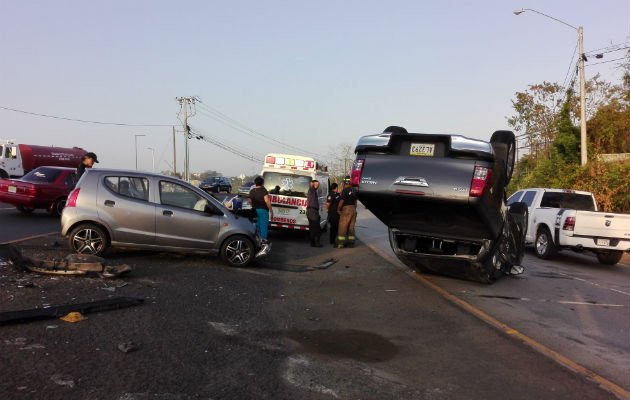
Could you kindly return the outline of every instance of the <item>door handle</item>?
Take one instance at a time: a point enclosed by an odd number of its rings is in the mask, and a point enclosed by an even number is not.
[[[423,187],[429,187],[429,186],[425,179],[421,177],[412,177],[400,176],[394,181],[394,185],[412,186]]]
[[[109,207],[113,207],[115,205],[115,201],[109,200],[105,200],[104,205]]]
[[[173,214],[173,212],[169,210],[164,210],[163,213],[164,216],[172,216]]]

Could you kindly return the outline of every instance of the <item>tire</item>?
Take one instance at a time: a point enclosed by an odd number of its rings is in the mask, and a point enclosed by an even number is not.
[[[20,205],[16,207],[21,213],[28,214],[32,213],[34,210],[35,209],[31,207],[27,207]]]
[[[256,250],[253,242],[247,237],[243,235],[236,235],[228,238],[221,244],[220,253],[221,259],[230,266],[235,267],[247,267],[254,259]]]
[[[614,265],[618,263],[621,259],[623,255],[623,252],[618,250],[611,250],[609,251],[597,252],[597,258],[600,264],[609,265]]]
[[[231,194],[231,188],[228,187],[226,190],[227,194]]]
[[[0,178],[3,179],[8,179],[9,177],[8,173],[6,171],[2,170],[0,170]]]
[[[73,229],[70,234],[68,239],[68,243],[70,250],[78,254],[101,255],[106,251],[109,246],[109,239],[107,234],[103,229],[96,225],[92,224],[81,224]]]
[[[51,212],[52,214],[57,216],[61,216],[62,213],[66,203],[66,199],[58,199],[52,204],[51,208]]]
[[[542,259],[551,259],[555,255],[556,251],[556,247],[553,242],[553,239],[550,232],[548,228],[544,227],[537,232],[535,243],[534,246],[535,252],[538,257]]]
[[[508,185],[511,179],[513,174],[516,155],[516,141],[514,133],[511,131],[503,131],[495,131],[490,140],[492,146],[496,156],[503,165],[505,171],[502,183],[504,187]]]

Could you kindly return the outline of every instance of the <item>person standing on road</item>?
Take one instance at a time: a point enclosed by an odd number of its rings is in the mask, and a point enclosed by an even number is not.
[[[273,210],[267,189],[264,186],[264,180],[260,175],[254,179],[255,187],[250,190],[249,196],[252,208],[255,210],[257,217],[257,227],[260,238],[261,236],[263,247],[259,253],[264,253],[268,250],[270,245],[268,239],[268,228],[270,220],[273,218]]]
[[[327,198],[326,207],[328,211],[328,215],[327,219],[329,224],[329,239],[331,245],[335,245],[337,237],[339,221],[339,215],[337,209],[339,201],[341,196],[339,192],[338,185],[337,183],[333,183],[330,189],[331,189],[330,193]]]
[[[93,167],[94,163],[100,163],[98,162],[96,154],[92,152],[89,152],[84,155],[83,156],[81,162],[77,168],[76,175],[77,182],[85,172],[86,169],[91,168]]]
[[[307,195],[307,206],[306,215],[309,222],[309,231],[311,246],[314,247],[323,247],[320,242],[321,234],[321,230],[319,210],[320,206],[319,205],[318,191],[320,184],[318,180],[312,180]]]
[[[343,188],[337,210],[340,216],[337,241],[337,248],[350,247],[354,247],[355,237],[356,209],[357,199],[356,194],[352,189],[349,175],[344,178]]]

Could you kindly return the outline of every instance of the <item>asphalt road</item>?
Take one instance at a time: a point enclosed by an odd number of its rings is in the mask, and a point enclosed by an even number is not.
[[[384,399],[606,399],[614,397],[583,378],[475,318],[416,281],[362,244],[353,249],[311,248],[303,233],[272,233],[273,252],[255,267],[243,269],[226,268],[217,258],[138,252],[114,252],[107,257],[108,264],[128,263],[134,270],[129,276],[109,281],[94,277],[52,277],[21,273],[0,264],[0,312],[121,296],[136,296],[146,299],[142,306],[88,315],[88,320],[73,325],[57,320],[0,326],[0,398],[67,399]],[[537,322],[564,312],[544,313],[539,308],[555,309],[560,304],[480,296],[487,293],[519,295],[533,279],[507,279],[490,286],[436,277],[430,278],[500,317],[523,313]],[[25,216],[3,211],[0,215],[0,227],[19,226],[28,236],[58,230],[58,222],[44,214]],[[52,237],[30,240],[22,245],[29,255],[66,252],[52,245],[61,239]],[[365,228],[370,217],[358,221],[360,239],[373,246],[382,230]],[[570,291],[582,281],[548,278],[555,286],[538,285],[546,291]],[[139,348],[129,353],[120,352],[117,345],[131,341]],[[582,327],[564,323],[569,334],[579,339]],[[610,319],[626,317],[617,327],[627,326],[627,311]],[[323,269],[317,267],[333,257],[335,263]],[[573,350],[591,347],[573,341]],[[596,310],[619,311],[617,306]],[[544,336],[553,337],[557,333],[550,331]]]
[[[50,215],[44,210],[37,210],[30,214],[25,214],[20,212],[16,208],[6,204],[0,203],[0,243],[34,235],[60,231],[60,217]]]
[[[428,275],[432,281],[490,315],[608,379],[630,390],[630,265],[602,266],[592,255],[563,251],[553,260],[543,260],[536,257],[532,251],[528,251],[523,262],[526,272],[523,276],[502,279],[489,286],[435,275]],[[387,228],[368,211],[361,207],[359,214],[357,235],[369,245],[375,247],[391,262],[406,268],[395,257],[389,245]]]

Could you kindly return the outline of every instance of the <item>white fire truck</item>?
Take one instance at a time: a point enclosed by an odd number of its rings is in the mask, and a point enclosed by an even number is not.
[[[326,224],[327,212],[325,207],[326,199],[328,195],[329,182],[328,167],[311,158],[303,156],[282,154],[268,154],[265,158],[261,175],[265,181],[265,187],[268,191],[273,208],[274,216],[270,223],[270,227],[277,228],[308,230],[308,221],[306,216],[307,194],[311,180],[318,180],[320,184],[318,194],[322,229]]]

